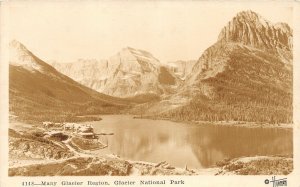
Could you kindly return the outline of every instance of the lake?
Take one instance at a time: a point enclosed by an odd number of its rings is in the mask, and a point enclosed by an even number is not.
[[[103,115],[101,121],[92,122],[96,133],[114,133],[114,135],[104,136],[100,137],[103,142],[109,146],[101,151],[101,154],[111,153],[116,154],[126,159],[152,162],[156,162],[166,161],[172,165],[178,167],[185,167],[186,164],[189,168],[207,168],[212,166],[218,161],[228,158],[233,158],[247,156],[265,155],[292,154],[293,150],[292,136],[292,129],[266,128],[255,128],[219,126],[215,125],[194,125],[163,120],[139,119],[133,119],[133,116],[127,115]]]

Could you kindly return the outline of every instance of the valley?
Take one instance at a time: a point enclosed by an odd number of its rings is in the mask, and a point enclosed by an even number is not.
[[[113,175],[125,176],[132,175],[198,175],[202,174],[223,175],[237,174],[244,175],[289,174],[293,168],[293,43],[293,31],[287,24],[269,22],[251,10],[239,12],[220,31],[217,41],[202,53],[197,60],[180,60],[169,62],[163,62],[145,50],[126,47],[107,59],[82,59],[72,62],[47,62],[38,57],[19,41],[14,40],[10,43],[9,82],[9,144],[9,176],[76,176]],[[76,124],[87,124],[93,127],[99,136],[91,138],[75,136],[61,127],[69,123]],[[43,126],[43,122],[60,123],[61,129],[49,129]],[[53,131],[64,134],[64,139],[51,139],[47,135]],[[275,164],[281,165],[276,170]]]

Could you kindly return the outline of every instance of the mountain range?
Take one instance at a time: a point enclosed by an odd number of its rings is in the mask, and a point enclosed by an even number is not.
[[[157,59],[150,53],[146,51],[132,48],[127,46],[115,55],[106,60],[86,60],[82,59],[75,62],[67,63],[53,63],[51,64],[59,71],[84,85],[102,93],[118,97],[130,97],[148,94],[161,95],[167,92],[167,88],[176,85],[176,77]]]
[[[94,60],[82,59],[75,62],[65,63],[53,63],[47,64],[34,55],[21,44],[15,41],[11,45],[12,57],[10,61],[10,109],[19,116],[24,109],[39,108],[39,112],[46,111],[51,112],[53,108],[63,113],[60,106],[70,106],[68,111],[69,115],[78,114],[84,109],[93,113],[118,113],[123,111],[179,120],[198,120],[217,121],[224,120],[265,122],[272,123],[292,123],[293,55],[293,35],[292,30],[286,23],[278,23],[274,24],[266,20],[256,13],[251,11],[242,11],[226,24],[220,33],[216,42],[205,50],[198,60],[166,62],[161,62],[150,53],[146,51],[129,47],[124,48],[115,55],[105,60]],[[25,101],[25,105],[20,103]]]

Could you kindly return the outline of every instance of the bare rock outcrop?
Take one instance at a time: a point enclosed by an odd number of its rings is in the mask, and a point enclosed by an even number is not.
[[[144,94],[153,94],[160,95],[164,93],[164,86],[176,84],[176,79],[170,74],[168,69],[164,68],[164,64],[163,64],[149,52],[143,50],[126,47],[116,54],[106,60],[86,60],[82,59],[76,62],[64,63],[51,63],[57,70],[79,82],[82,84],[99,92],[118,97],[131,97]]]
[[[291,51],[293,46],[292,41],[292,29],[285,23],[281,23],[273,24],[267,21],[255,12],[249,11],[242,11],[227,24],[222,30],[218,37],[218,41],[235,42],[251,46],[262,49],[274,49],[276,48]]]

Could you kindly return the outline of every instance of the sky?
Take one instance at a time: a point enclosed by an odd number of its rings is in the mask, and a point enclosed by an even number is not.
[[[256,12],[266,19],[274,23],[279,22],[287,22],[291,27],[293,14],[291,5],[282,3],[265,3],[258,1],[255,3],[244,3],[240,2],[230,3],[214,3],[194,1],[96,1],[45,1],[41,2],[35,1],[12,1],[9,5],[9,34],[10,39],[15,39],[21,42],[32,52],[37,56],[45,61],[71,62],[81,58],[86,59],[106,59],[115,54],[123,48],[127,46],[148,51],[163,62],[198,59],[204,50],[217,41],[218,35],[223,27],[239,12],[245,10],[251,10]]]

